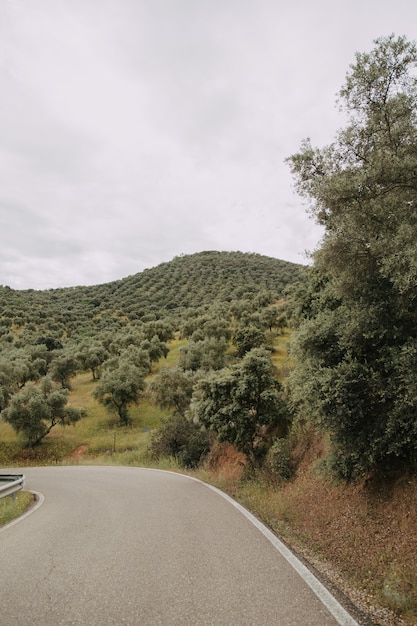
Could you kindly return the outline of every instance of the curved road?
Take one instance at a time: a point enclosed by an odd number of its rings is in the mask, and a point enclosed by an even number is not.
[[[213,625],[260,626],[332,626],[336,624],[354,626],[356,622],[329,596],[320,599],[312,589],[317,583],[313,577],[308,585],[281,552],[280,543],[254,518],[226,496],[201,482],[173,473],[127,467],[75,467],[25,468],[26,488],[42,494],[45,500],[32,514],[0,531],[0,626],[115,625],[144,626],[209,626]]]

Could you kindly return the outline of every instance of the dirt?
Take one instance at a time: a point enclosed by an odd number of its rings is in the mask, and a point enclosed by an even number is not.
[[[233,445],[226,443],[213,445],[205,461],[205,469],[209,471],[213,476],[219,480],[224,480],[230,483],[234,483],[240,479],[244,471],[246,463],[245,455],[236,451],[235,447]]]
[[[69,456],[69,458],[75,461],[77,461],[81,458],[87,453],[88,449],[88,445],[84,444],[76,448]]]

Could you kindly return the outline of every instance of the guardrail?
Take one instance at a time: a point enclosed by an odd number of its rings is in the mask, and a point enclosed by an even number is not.
[[[0,498],[2,498],[11,495],[15,497],[16,492],[22,489],[24,485],[25,479],[25,475],[0,475]]]

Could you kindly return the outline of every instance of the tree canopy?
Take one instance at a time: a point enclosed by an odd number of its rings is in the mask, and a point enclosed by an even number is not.
[[[254,348],[245,355],[242,360],[230,367],[205,377],[197,383],[192,409],[193,414],[200,423],[217,434],[219,441],[226,441],[234,444],[238,450],[244,453],[253,465],[257,465],[262,448],[261,444],[265,427],[280,427],[284,434],[288,425],[288,414],[284,403],[280,395],[281,386],[274,376],[274,370],[269,351],[262,348]]]
[[[83,410],[68,405],[68,389],[54,387],[50,378],[44,377],[40,385],[30,384],[13,396],[8,407],[2,411],[2,418],[10,424],[16,432],[24,435],[29,446],[38,445],[44,437],[57,425],[65,426],[77,422],[84,414]]]
[[[331,433],[338,472],[347,479],[378,468],[392,469],[400,464],[415,462],[417,450],[417,283],[417,46],[403,38],[392,36],[375,40],[375,48],[370,53],[358,53],[339,95],[341,108],[347,115],[347,126],[337,134],[334,143],[323,148],[313,148],[309,139],[303,143],[300,151],[289,159],[299,193],[310,200],[311,213],[326,229],[321,245],[314,255],[314,266],[310,271],[309,283],[298,290],[294,298],[293,313],[297,326],[293,349],[295,368],[291,381],[292,399],[300,414],[311,416]]]
[[[94,391],[94,396],[111,412],[115,412],[118,416],[121,424],[126,425],[129,423],[129,418],[128,409],[131,404],[138,404],[141,392],[145,389],[144,374],[143,370],[126,360],[119,362],[114,368],[106,370],[97,385]]]

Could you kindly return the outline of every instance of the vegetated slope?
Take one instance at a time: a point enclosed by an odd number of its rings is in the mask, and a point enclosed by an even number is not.
[[[326,473],[320,470],[328,452],[328,441],[325,435],[306,428],[294,442],[291,461],[296,467],[293,478],[276,484],[266,473],[263,479],[241,481],[242,457],[229,443],[213,448],[206,461],[204,478],[211,480],[247,507],[283,538],[327,579],[348,596],[356,606],[368,616],[372,624],[383,626],[413,626],[417,624],[417,570],[415,556],[417,552],[417,477],[406,474],[399,475],[396,480],[387,481],[383,478],[363,479],[348,485],[335,483]]]
[[[67,335],[93,325],[96,330],[111,329],[115,324],[122,325],[134,320],[147,321],[180,314],[186,308],[197,307],[217,301],[222,302],[251,298],[263,292],[269,292],[275,297],[281,297],[287,285],[295,282],[303,275],[304,266],[252,253],[230,252],[215,252],[211,251],[176,257],[171,261],[117,281],[95,286],[84,286],[40,291],[34,290],[17,291],[7,287],[0,287],[0,336],[9,332],[10,328],[27,328],[34,331],[44,328],[52,332],[64,327]]]

